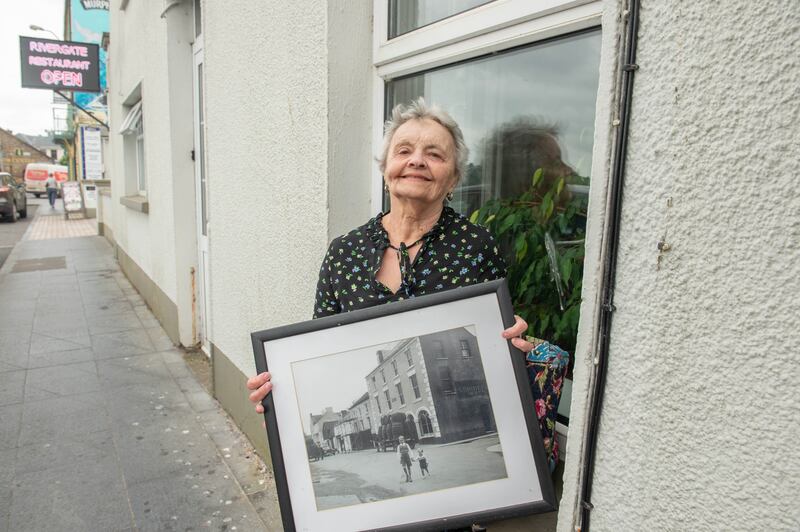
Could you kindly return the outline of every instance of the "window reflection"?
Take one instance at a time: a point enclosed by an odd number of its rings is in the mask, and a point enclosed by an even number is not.
[[[590,170],[599,64],[600,30],[592,30],[391,81],[387,85],[387,111],[399,103],[406,103],[420,96],[446,109],[460,124],[470,150],[467,172],[455,194],[452,207],[468,216],[488,200],[501,197],[513,197],[529,186],[535,169],[543,168],[547,179],[555,180],[564,176],[569,186],[562,192],[564,200],[571,194],[586,194]]]
[[[490,2],[492,0],[389,0],[389,40],[408,32]]]

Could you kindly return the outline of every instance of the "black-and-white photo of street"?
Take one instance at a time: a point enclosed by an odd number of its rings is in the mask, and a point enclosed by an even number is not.
[[[466,326],[380,345],[297,362],[292,365],[317,507],[322,510],[377,501],[504,478],[507,474],[474,327]]]

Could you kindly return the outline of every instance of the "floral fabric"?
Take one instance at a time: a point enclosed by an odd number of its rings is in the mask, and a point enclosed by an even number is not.
[[[569,361],[569,353],[550,343],[536,338],[528,337],[526,339],[536,347],[526,355],[528,375],[534,401],[534,405],[542,436],[549,467],[551,472],[557,467],[559,452],[558,442],[555,432],[555,428],[558,406],[560,402],[562,387]]]
[[[320,270],[313,318],[320,317],[405,299],[453,288],[497,279],[505,276],[506,266],[490,233],[484,228],[473,224],[449,207],[445,207],[437,223],[422,239],[421,246],[412,262],[401,263],[401,285],[395,294],[376,279],[386,249],[389,245],[388,236],[381,223],[383,213],[372,219],[366,224],[334,240],[330,245]]]

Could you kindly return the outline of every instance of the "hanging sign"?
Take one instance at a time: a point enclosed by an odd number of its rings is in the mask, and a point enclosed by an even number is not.
[[[99,72],[99,48],[97,44],[52,40],[20,36],[21,82],[23,88],[96,92],[100,91]]]

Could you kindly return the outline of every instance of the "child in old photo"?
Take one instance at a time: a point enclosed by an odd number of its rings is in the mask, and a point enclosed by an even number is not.
[[[400,435],[397,449],[397,453],[399,457],[402,468],[406,478],[405,482],[414,482],[411,478],[411,469],[412,463],[411,454],[411,448],[405,441],[404,437]]]
[[[428,468],[428,464],[427,457],[425,457],[422,449],[420,448],[418,451],[418,456],[416,460],[419,462],[421,473],[423,477],[430,475]]]

